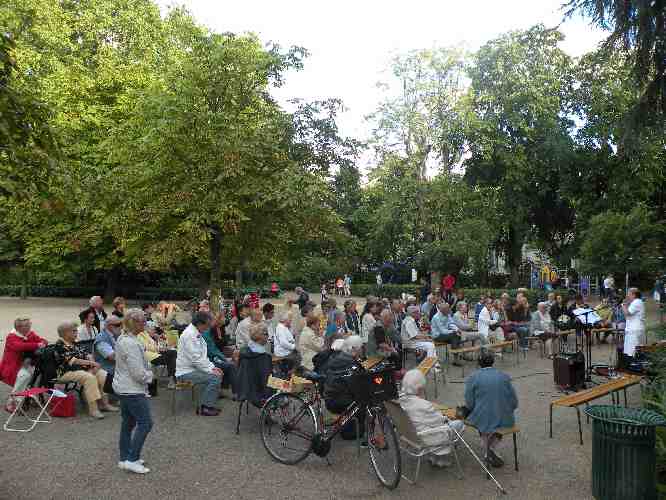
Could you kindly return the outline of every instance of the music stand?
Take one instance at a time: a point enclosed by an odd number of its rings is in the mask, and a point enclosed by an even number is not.
[[[585,381],[590,383],[592,380],[591,376],[592,370],[592,339],[591,330],[593,325],[600,321],[601,318],[598,315],[592,308],[580,308],[574,310],[573,313],[576,318],[576,349],[579,350],[579,337],[578,332],[582,333],[580,341],[580,350],[585,349],[586,376]],[[595,317],[590,319],[590,315],[594,314]]]

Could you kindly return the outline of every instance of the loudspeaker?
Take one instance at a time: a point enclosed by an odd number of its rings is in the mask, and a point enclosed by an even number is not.
[[[553,360],[553,364],[554,380],[555,384],[563,388],[568,388],[572,389],[584,386],[585,378],[585,357],[581,351],[574,353],[561,353],[555,356]]]

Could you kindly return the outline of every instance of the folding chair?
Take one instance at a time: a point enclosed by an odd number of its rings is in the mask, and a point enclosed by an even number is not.
[[[17,404],[16,408],[11,414],[3,427],[5,431],[14,432],[30,432],[39,423],[51,423],[51,417],[47,411],[49,405],[54,397],[59,398],[66,398],[66,394],[59,390],[41,387],[37,388],[31,388],[21,392],[13,393],[12,396],[22,398],[19,404]],[[18,416],[22,416],[29,420],[31,424],[29,428],[10,427],[10,422]],[[33,400],[40,410],[36,418],[31,417],[27,411],[27,407]],[[51,393],[45,403],[42,403],[40,396],[47,393]]]
[[[420,471],[422,458],[427,455],[433,453],[450,446],[452,449],[458,471],[457,475],[458,479],[463,479],[463,474],[456,448],[459,439],[457,436],[451,442],[441,446],[428,446],[423,443],[422,436],[428,433],[439,432],[442,428],[435,428],[420,434],[416,432],[413,424],[405,412],[400,405],[398,401],[386,401],[385,406],[398,431],[400,442],[400,449],[417,460],[416,468],[413,480],[402,474],[402,477],[411,484],[416,484]]]

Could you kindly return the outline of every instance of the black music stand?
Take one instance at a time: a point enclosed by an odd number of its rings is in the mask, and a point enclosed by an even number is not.
[[[587,308],[584,312],[573,315],[577,318],[576,325],[576,350],[581,350],[585,349],[586,376],[585,381],[590,383],[592,380],[591,376],[592,370],[592,332],[591,332],[593,325],[588,320],[588,315],[596,312],[594,311],[595,310]],[[579,319],[584,317],[585,321],[584,323]],[[579,342],[579,332],[581,333],[580,338],[580,345]]]

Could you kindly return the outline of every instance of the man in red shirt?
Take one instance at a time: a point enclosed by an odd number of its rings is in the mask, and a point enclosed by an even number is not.
[[[3,357],[0,363],[0,380],[8,385],[13,386],[12,393],[23,391],[27,388],[33,373],[34,369],[26,358],[26,355],[34,353],[37,349],[44,347],[48,344],[46,340],[38,336],[35,332],[31,330],[31,322],[29,318],[17,318],[14,323],[14,329],[7,335]],[[9,412],[13,412],[17,401],[10,395],[5,409]]]
[[[453,292],[453,288],[455,287],[456,277],[449,273],[443,277],[441,282],[442,294],[444,300],[450,303],[450,299],[452,298]]]

